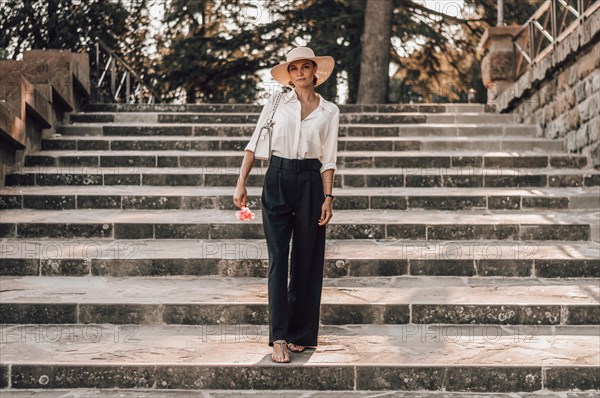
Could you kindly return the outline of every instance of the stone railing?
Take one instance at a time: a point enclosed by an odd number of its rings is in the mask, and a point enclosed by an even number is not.
[[[5,174],[20,166],[24,155],[40,148],[43,135],[52,135],[58,126],[63,124],[68,113],[79,111],[82,104],[90,95],[89,59],[87,53],[76,53],[60,50],[33,50],[24,52],[21,61],[0,61],[0,185],[3,184]]]
[[[516,113],[522,122],[538,124],[540,136],[564,140],[565,148],[572,152],[584,153],[589,156],[594,167],[600,167],[600,1],[575,1],[572,6],[566,1],[552,1],[548,0],[524,26],[502,26],[489,28],[481,39],[480,48],[486,52],[481,64],[483,81],[488,90],[488,104],[493,106],[498,112]],[[571,24],[565,23],[571,19]]]

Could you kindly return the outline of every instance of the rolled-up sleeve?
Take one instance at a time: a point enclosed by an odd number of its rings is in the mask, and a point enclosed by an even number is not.
[[[337,160],[338,133],[339,127],[339,118],[340,114],[339,109],[337,109],[330,123],[322,148],[322,156],[321,161],[322,165],[320,169],[321,173],[329,169],[337,170],[336,162]]]
[[[253,152],[256,146],[256,144],[259,138],[261,128],[263,127],[268,118],[269,114],[272,110],[272,106],[273,96],[271,96],[267,102],[263,107],[254,131],[245,149],[246,150]]]

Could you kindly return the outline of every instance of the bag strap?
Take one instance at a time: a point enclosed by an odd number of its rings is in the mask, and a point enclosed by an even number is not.
[[[266,124],[268,127],[271,127],[273,123],[272,121],[276,110],[280,101],[280,100],[284,93],[282,92],[278,92],[277,95],[276,99],[275,99],[271,115],[267,121]]]

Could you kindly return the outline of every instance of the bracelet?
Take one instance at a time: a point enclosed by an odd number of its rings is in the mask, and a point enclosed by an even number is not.
[[[331,194],[324,194],[325,197],[332,197],[330,198],[334,199],[334,196]]]

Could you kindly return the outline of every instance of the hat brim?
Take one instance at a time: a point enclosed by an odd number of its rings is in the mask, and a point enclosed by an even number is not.
[[[297,61],[306,59],[314,61],[317,65],[317,72],[316,70],[317,82],[315,87],[325,82],[331,75],[333,71],[335,62],[332,56],[319,56],[317,57],[311,57],[294,59],[288,62],[282,63],[272,68],[270,72],[272,77],[281,84],[289,87],[291,78],[287,70],[289,64]]]

